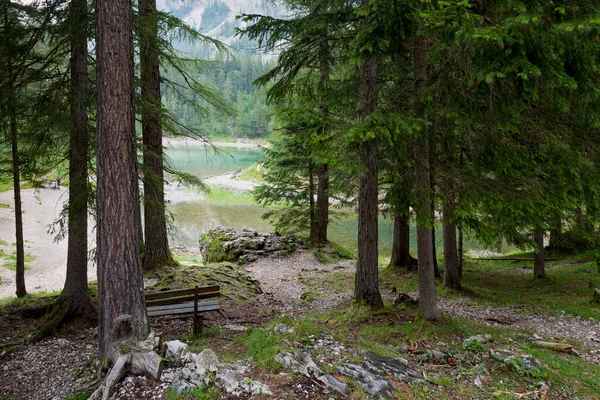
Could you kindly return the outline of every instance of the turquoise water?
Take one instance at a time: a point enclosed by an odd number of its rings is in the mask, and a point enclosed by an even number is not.
[[[171,232],[172,240],[179,242],[189,247],[197,247],[199,238],[202,234],[219,225],[232,227],[238,230],[244,228],[250,228],[263,232],[268,232],[273,230],[272,226],[260,217],[266,211],[261,206],[252,204],[219,204],[203,200],[191,200],[171,205],[167,208],[174,216]],[[225,148],[223,153],[215,154],[212,150],[207,151],[202,147],[180,147],[167,150],[167,154],[175,167],[202,178],[226,173],[245,168],[260,160],[262,155],[260,149],[247,149]],[[330,223],[328,233],[329,239],[356,252],[357,246],[358,226],[356,216],[348,216],[339,220],[335,220]],[[389,258],[391,254],[393,229],[393,221],[380,217],[379,222],[379,252],[381,257]],[[416,256],[416,228],[413,222],[411,228],[411,252]],[[436,227],[436,242],[439,254],[443,244],[441,227]],[[483,247],[475,240],[466,237],[465,248],[478,249]]]
[[[172,165],[176,168],[202,178],[223,174],[241,169],[247,168],[262,158],[262,153],[259,149],[229,148],[220,148],[217,153],[213,149],[200,146],[182,146],[167,149],[166,154]]]

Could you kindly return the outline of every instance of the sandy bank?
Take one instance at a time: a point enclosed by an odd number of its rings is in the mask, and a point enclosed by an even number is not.
[[[168,148],[171,147],[201,147],[211,145],[221,148],[251,148],[268,147],[263,143],[261,141],[249,139],[239,139],[235,142],[223,142],[215,141],[207,142],[201,139],[181,138],[165,138],[163,140],[163,145]]]
[[[233,173],[228,173],[226,174],[220,175],[208,178],[204,181],[207,185],[212,186],[222,187],[229,190],[233,191],[235,193],[241,193],[252,190],[256,186],[253,182],[242,180],[236,180]]]
[[[59,217],[63,204],[68,198],[68,189],[28,189],[22,190],[23,224],[25,243],[25,253],[34,257],[33,261],[25,263],[31,267],[25,273],[26,288],[29,293],[58,290],[62,289],[66,276],[67,238],[55,243],[53,234],[48,233],[49,226]],[[0,203],[10,204],[10,208],[0,208],[0,247],[6,255],[15,252],[15,228],[14,191],[0,192]],[[0,261],[0,275],[3,281],[0,285],[0,298],[15,296],[15,272],[3,267],[10,261],[3,257]],[[93,222],[90,220],[88,238],[91,249],[95,244],[95,231],[92,233]],[[96,276],[95,264],[90,262],[88,266],[88,279],[95,280]]]

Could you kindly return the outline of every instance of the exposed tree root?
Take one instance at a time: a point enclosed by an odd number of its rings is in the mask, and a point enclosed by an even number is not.
[[[101,374],[109,362],[114,362],[112,367],[101,384],[93,393],[89,399],[96,400],[100,399],[104,400],[108,400],[116,384],[122,379],[125,374],[129,372],[136,375],[144,375],[157,382],[160,381],[164,362],[161,356],[157,353],[161,348],[161,339],[151,332],[145,341],[138,341],[132,337],[126,337],[111,343],[107,352],[107,358],[99,370]],[[130,316],[125,316],[129,318],[123,319],[123,329],[127,330],[130,323]]]
[[[97,314],[90,298],[87,299],[87,304],[80,304],[82,303],[86,303],[86,301],[78,302],[71,301],[65,296],[61,295],[51,306],[51,310],[48,317],[41,327],[38,328],[29,339],[29,343],[36,343],[46,337],[53,335],[59,329],[61,325],[71,320],[76,317],[81,317],[94,320]]]

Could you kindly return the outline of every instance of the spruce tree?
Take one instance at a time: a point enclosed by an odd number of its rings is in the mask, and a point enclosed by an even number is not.
[[[121,338],[126,333],[116,327],[117,317],[127,314],[131,319],[132,336],[143,339],[149,332],[144,302],[141,263],[138,244],[138,225],[136,213],[136,152],[134,92],[133,38],[132,33],[132,6],[130,0],[98,0],[96,7],[97,112],[97,216],[98,220],[97,233],[99,332],[99,357],[105,357],[110,343]]]

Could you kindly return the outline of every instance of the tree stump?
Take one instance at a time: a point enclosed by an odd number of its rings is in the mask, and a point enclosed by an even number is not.
[[[145,341],[138,341],[132,337],[127,337],[111,344],[108,351],[108,362],[112,362],[113,366],[100,386],[90,397],[91,400],[108,400],[116,384],[128,373],[136,375],[143,375],[155,381],[159,381],[162,373],[163,365],[163,359],[158,353],[160,346],[160,338],[156,337],[153,331]],[[127,331],[127,321],[121,321],[114,329]]]

